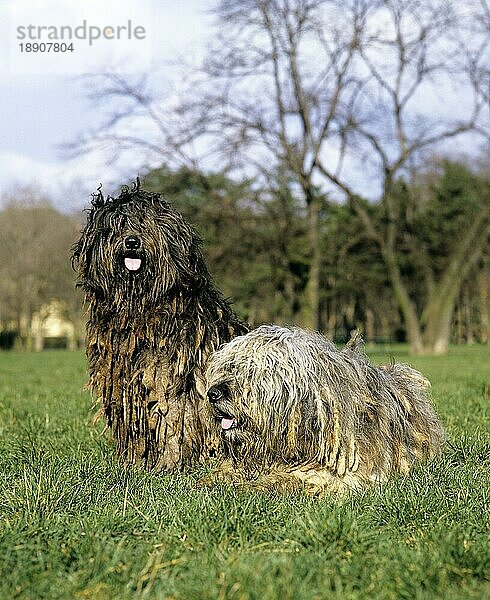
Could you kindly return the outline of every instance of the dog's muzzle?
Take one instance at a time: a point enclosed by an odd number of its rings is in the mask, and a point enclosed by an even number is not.
[[[124,264],[127,270],[133,272],[139,271],[142,265],[142,259],[140,253],[141,245],[141,241],[139,237],[131,235],[125,238],[124,241]]]
[[[220,425],[223,432],[227,432],[235,429],[239,426],[237,420],[233,415],[228,412],[226,408],[221,407],[226,404],[226,391],[222,386],[211,387],[208,392],[207,396],[212,408],[213,416]]]

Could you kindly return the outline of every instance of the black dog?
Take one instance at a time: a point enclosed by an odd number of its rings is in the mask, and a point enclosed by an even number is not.
[[[179,469],[214,454],[216,441],[210,428],[203,373],[208,356],[221,344],[248,330],[215,287],[204,262],[198,235],[176,210],[159,195],[142,190],[138,183],[130,188],[125,187],[119,197],[105,199],[100,191],[94,194],[86,225],[77,244],[73,248],[73,265],[78,274],[78,285],[83,288],[88,306],[87,345],[91,389],[96,393],[108,426],[112,430],[118,456],[127,464],[140,465],[156,471]]]

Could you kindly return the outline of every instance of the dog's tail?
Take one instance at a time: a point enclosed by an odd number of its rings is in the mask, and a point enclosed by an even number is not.
[[[415,452],[419,459],[427,458],[440,454],[446,440],[446,436],[440,421],[432,406],[428,396],[428,391],[431,383],[421,373],[405,364],[393,364],[378,367],[389,374],[394,384],[393,394],[405,411],[405,417],[410,425],[409,430],[414,442]]]
[[[350,337],[349,341],[345,344],[344,350],[348,350],[354,352],[362,352],[362,348],[364,343],[361,333],[359,329],[355,329],[350,332]]]

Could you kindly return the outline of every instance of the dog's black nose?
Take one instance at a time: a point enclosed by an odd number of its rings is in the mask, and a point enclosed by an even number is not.
[[[126,249],[129,250],[135,250],[139,249],[141,245],[141,241],[138,237],[134,236],[129,236],[124,239],[124,244]]]

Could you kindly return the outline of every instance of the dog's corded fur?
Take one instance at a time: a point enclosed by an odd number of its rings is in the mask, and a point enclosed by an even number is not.
[[[341,492],[363,488],[371,484],[384,481],[393,473],[406,474],[414,463],[438,454],[444,441],[443,429],[426,396],[429,383],[420,373],[403,364],[374,367],[359,349],[359,340],[354,339],[341,351],[321,335],[299,329],[274,326],[262,326],[247,334],[237,337],[212,355],[206,373],[207,391],[211,409],[228,457],[222,464],[215,477],[260,488],[285,490],[303,487],[312,493]]]
[[[100,191],[93,196],[92,206],[80,239],[73,249],[73,262],[88,305],[87,350],[91,387],[102,405],[101,412],[113,434],[117,453],[124,463],[138,465],[157,471],[180,469],[212,454],[215,441],[210,430],[204,390],[203,369],[209,354],[222,343],[247,330],[214,285],[203,260],[198,236],[177,211],[159,195],[141,190],[138,183],[130,188],[125,186],[118,198],[104,198]]]

